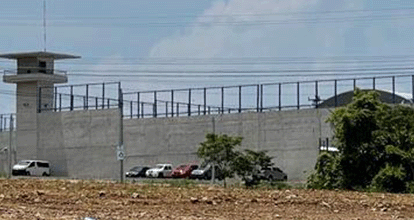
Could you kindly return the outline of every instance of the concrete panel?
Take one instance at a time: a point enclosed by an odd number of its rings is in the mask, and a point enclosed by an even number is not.
[[[6,175],[8,172],[8,154],[7,149],[9,149],[10,145],[10,132],[8,131],[3,131],[1,132],[0,133],[0,176]],[[12,133],[12,143],[11,141],[13,151],[12,154],[12,165],[16,163],[15,158],[16,135],[16,134],[15,130]]]
[[[51,168],[53,175],[60,176],[67,176],[75,178],[119,178],[119,163],[116,159],[116,153],[115,149],[119,142],[119,129],[120,122],[118,109],[110,110],[74,111],[70,112],[47,112],[38,114],[38,135],[37,158],[51,161]]]

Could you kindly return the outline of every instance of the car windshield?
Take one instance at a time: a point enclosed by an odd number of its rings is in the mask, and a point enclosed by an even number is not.
[[[31,161],[19,161],[18,165],[28,165],[30,162]]]
[[[156,168],[157,169],[161,169],[165,166],[163,165],[156,165],[155,169]]]
[[[199,168],[201,170],[205,170],[210,168],[210,165],[208,164],[206,165],[204,165]]]
[[[131,168],[130,171],[138,171],[142,169],[142,167],[138,166]]]

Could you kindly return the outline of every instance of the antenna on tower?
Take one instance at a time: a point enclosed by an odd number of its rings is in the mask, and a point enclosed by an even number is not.
[[[46,24],[46,0],[44,0],[43,3],[44,3],[43,6],[44,6],[43,9],[43,23],[44,39],[44,52],[46,52],[47,43],[47,39]]]

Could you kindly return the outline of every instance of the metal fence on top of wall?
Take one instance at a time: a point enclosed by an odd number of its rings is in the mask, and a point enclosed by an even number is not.
[[[10,131],[10,127],[11,128],[14,130],[16,130],[15,122],[16,118],[15,114],[0,114],[0,132]]]
[[[40,87],[37,94],[38,100],[38,112],[47,111],[53,111],[57,112],[64,111],[85,110],[119,108],[120,104],[120,90],[121,86],[120,82],[107,82],[105,83],[95,83],[85,84],[67,85],[51,87]],[[45,101],[41,99],[47,99],[47,105],[45,105]],[[51,97],[48,96],[51,92]]]
[[[414,75],[397,75],[388,76],[357,78],[342,78],[327,80],[288,82],[257,84],[230,86],[180,89],[132,92],[122,93],[120,82],[113,83],[87,84],[54,87],[53,99],[49,109],[39,105],[38,111],[65,111],[116,108],[122,108],[124,117],[133,118],[177,117],[214,114],[226,114],[248,112],[280,111],[290,109],[318,108],[321,102],[329,98],[334,98],[334,106],[338,106],[337,96],[343,92],[352,91],[357,87],[363,89],[383,90],[391,93],[393,102],[395,103],[395,96],[402,94],[409,95],[411,100],[414,94]],[[40,95],[42,87],[38,89]]]
[[[388,76],[357,78],[347,78],[328,80],[305,81],[273,83],[217,87],[196,88],[164,90],[133,92],[123,93],[124,117],[133,118],[164,117],[175,117],[201,115],[252,112],[279,111],[290,109],[318,108],[323,101],[329,98],[334,98],[334,107],[339,105],[338,95],[356,88],[379,90],[383,90],[391,93],[394,104],[398,94],[409,94],[411,100],[414,95],[414,75],[399,75],[397,76]]]

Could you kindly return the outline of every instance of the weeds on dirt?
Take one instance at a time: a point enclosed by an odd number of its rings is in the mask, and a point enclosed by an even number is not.
[[[172,187],[187,188],[191,188],[199,184],[198,182],[194,180],[184,179],[171,179],[167,180],[144,180],[143,183],[152,186],[161,186],[159,185]]]

